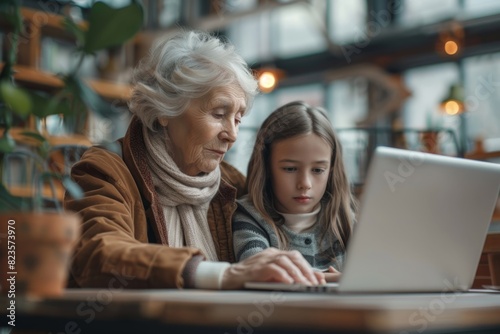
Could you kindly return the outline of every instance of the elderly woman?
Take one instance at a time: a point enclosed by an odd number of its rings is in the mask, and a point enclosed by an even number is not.
[[[243,287],[245,281],[272,281],[317,284],[323,281],[322,274],[315,273],[299,253],[270,249],[236,264],[233,248],[231,222],[236,197],[243,194],[244,177],[222,159],[236,140],[240,123],[256,92],[256,83],[243,59],[235,52],[233,47],[210,35],[199,32],[185,32],[173,38],[158,44],[136,70],[133,94],[129,106],[134,115],[125,136],[118,141],[122,151],[118,154],[97,146],[89,149],[72,170],[72,178],[84,189],[85,197],[80,200],[66,198],[64,207],[79,213],[83,219],[81,239],[76,247],[71,272],[70,286],[89,287],[107,287],[120,285],[127,288],[183,288],[235,289]]]

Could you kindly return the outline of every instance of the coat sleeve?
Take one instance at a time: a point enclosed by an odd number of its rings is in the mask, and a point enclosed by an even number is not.
[[[236,258],[237,261],[241,261],[264,250],[265,249],[270,247],[269,235],[257,222],[250,214],[239,205],[233,217],[232,230],[233,228],[233,242]]]
[[[80,287],[127,288],[179,288],[184,286],[182,271],[188,261],[195,255],[199,255],[200,251],[193,248],[171,248],[165,245],[148,243],[148,226],[145,211],[139,191],[132,176],[119,156],[102,149],[92,147],[72,169],[72,177],[84,190],[84,199],[76,200],[66,195],[64,208],[78,213],[82,217],[81,236],[75,248],[70,274],[73,281]]]

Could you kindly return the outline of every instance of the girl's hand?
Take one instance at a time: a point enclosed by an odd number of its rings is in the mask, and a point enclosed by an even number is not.
[[[301,283],[311,285],[325,284],[324,274],[315,272],[308,263],[298,251],[284,251],[273,248],[269,248],[238,263],[232,264],[224,273],[222,281],[222,289],[238,289],[243,288],[245,282],[266,282]]]
[[[330,266],[326,272],[324,273],[326,281],[327,282],[338,282],[341,276],[341,272],[337,271],[334,267]]]

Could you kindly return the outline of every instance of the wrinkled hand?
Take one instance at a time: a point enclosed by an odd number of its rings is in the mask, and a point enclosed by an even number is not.
[[[334,267],[330,266],[328,269],[328,271],[324,273],[326,281],[327,282],[338,282],[341,276],[341,272],[337,271]]]
[[[273,248],[269,248],[240,262],[232,264],[224,273],[222,281],[222,289],[238,289],[243,288],[245,282],[264,282],[301,283],[311,285],[325,284],[325,279],[323,273],[313,271],[310,265],[298,251],[284,251]]]

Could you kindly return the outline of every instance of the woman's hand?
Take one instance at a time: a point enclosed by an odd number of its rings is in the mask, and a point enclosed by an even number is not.
[[[222,289],[238,289],[243,288],[245,282],[266,282],[301,283],[311,285],[325,284],[324,274],[319,272],[315,272],[308,263],[298,251],[282,251],[275,248],[269,248],[238,263],[233,264],[225,271],[222,282]]]
[[[324,274],[326,281],[327,282],[338,282],[341,276],[341,272],[337,271],[334,267],[330,266],[326,272]]]

